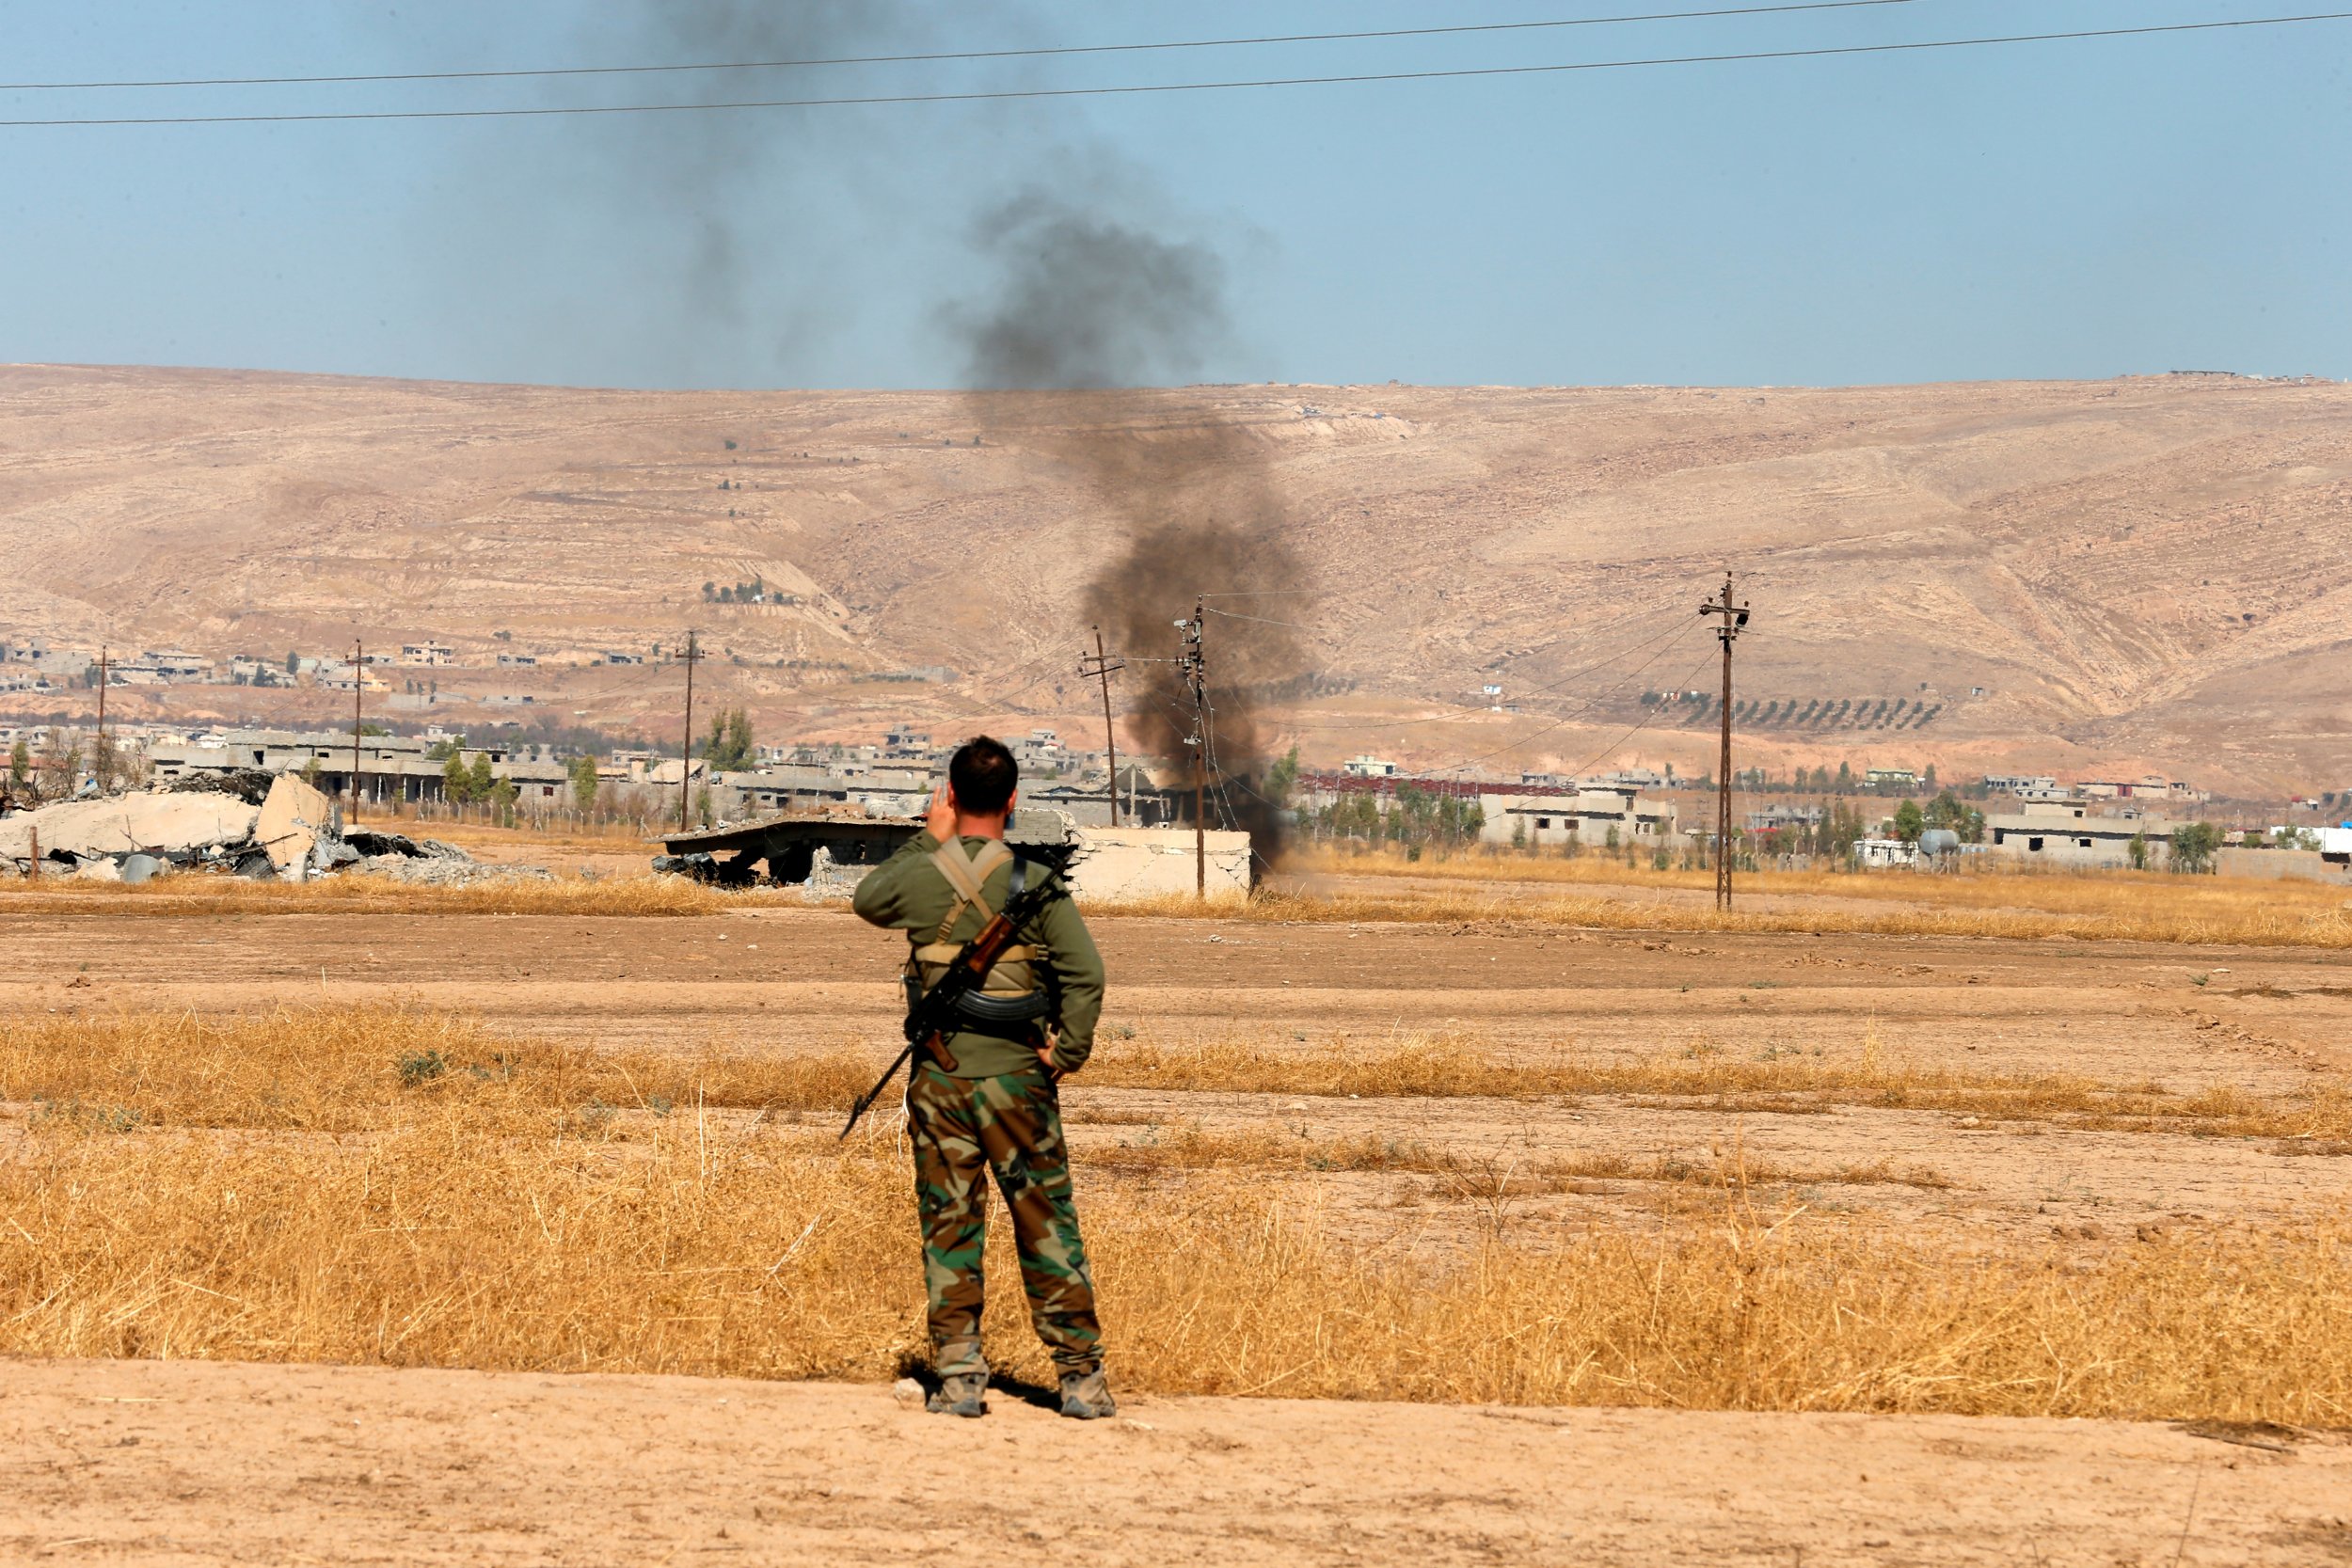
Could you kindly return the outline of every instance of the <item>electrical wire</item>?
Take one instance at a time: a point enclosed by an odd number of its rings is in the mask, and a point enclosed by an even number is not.
[[[1609,686],[1593,694],[1577,713],[1566,715],[1503,746],[1441,770],[1446,773],[1458,773],[1480,763],[1518,749],[1530,741],[1565,726],[1609,693],[1620,688],[1671,652],[1684,638],[1678,637],[1661,647],[1641,664],[1627,672]],[[1685,637],[1688,633],[1694,622],[1681,628]]]
[[[1220,616],[1227,619],[1273,626],[1279,627],[1311,631],[1316,629],[1302,624],[1281,621],[1262,617],[1240,614],[1213,608],[1207,608],[1204,613]]]
[[[1549,691],[1623,658],[1670,641],[1688,630],[1687,623],[1677,623],[1655,637],[1635,643],[1542,686],[1530,689],[1521,695],[1532,696]],[[1393,729],[1416,724],[1455,721],[1452,717],[1441,716],[1434,719],[1416,718],[1370,723],[1293,724],[1284,728],[1305,732],[1330,732],[1352,733]],[[1459,716],[1477,717],[1493,712],[1492,708],[1446,704]],[[1579,712],[1589,706],[1592,699],[1587,699]]]
[[[1144,42],[717,62],[435,71],[399,72],[60,82],[0,83],[4,91],[99,90],[230,87],[348,85],[682,73],[917,63],[938,63],[1200,50],[1219,48],[1392,40],[1535,31],[1619,24],[1848,9],[1917,4],[1920,0],[1804,0],[1793,3],[1568,19],[1438,25],[1422,27]]]
[[[1661,700],[1643,719],[1612,740],[1604,749],[1568,771],[1573,779],[1607,756],[1666,712],[1668,702]],[[1677,683],[1677,689],[1685,686],[1716,657],[1712,652],[1704,656],[1686,676]]]
[[[2352,10],[2188,23],[1867,44],[1540,64],[1129,85],[708,102],[485,108],[158,116],[57,117],[0,119],[0,128],[29,128],[538,119],[584,116],[626,116],[769,109],[851,107],[1094,98],[1323,86],[1509,78],[1652,68],[1857,56],[2272,27],[2352,20]]]

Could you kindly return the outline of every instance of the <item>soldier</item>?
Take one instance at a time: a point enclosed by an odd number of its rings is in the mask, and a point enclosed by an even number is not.
[[[982,1416],[989,1371],[980,1349],[986,1174],[992,1172],[1012,1219],[1032,1323],[1059,1372],[1062,1415],[1089,1420],[1116,1413],[1101,1366],[1100,1335],[1058,1112],[1057,1084],[1087,1062],[1103,998],[1105,973],[1093,942],[1070,899],[1055,898],[997,961],[979,995],[959,1003],[959,1025],[943,1041],[952,1067],[918,1051],[906,1095],[923,1236],[930,1331],[940,1388],[927,1402],[931,1412]],[[1055,873],[1008,847],[1003,834],[1014,804],[1018,765],[1000,741],[979,736],[953,753],[946,787],[933,797],[923,831],[860,882],[852,907],[869,924],[907,931],[909,997],[934,984],[959,951],[1027,879]]]

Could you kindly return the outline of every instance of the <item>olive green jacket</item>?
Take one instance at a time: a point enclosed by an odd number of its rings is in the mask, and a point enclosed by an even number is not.
[[[1103,1001],[1106,974],[1099,953],[1072,900],[1057,897],[1015,939],[1037,952],[1037,964],[1048,969],[1058,992],[1058,1018],[1045,1021],[1055,1025],[1054,1064],[1062,1072],[1076,1071],[1089,1058]],[[918,833],[859,882],[853,897],[854,912],[872,925],[908,932],[911,951],[933,942],[957,895],[931,858],[940,843],[928,830]],[[968,1025],[952,1034],[946,1042],[960,1077],[985,1077],[1036,1069],[1039,1053],[1025,1043]],[[1009,895],[1010,862],[993,869],[982,886],[990,910],[965,907],[946,940],[959,944],[975,937]],[[967,835],[961,842],[968,853],[985,847],[986,839]],[[1053,875],[1047,867],[1032,860],[1030,877]]]

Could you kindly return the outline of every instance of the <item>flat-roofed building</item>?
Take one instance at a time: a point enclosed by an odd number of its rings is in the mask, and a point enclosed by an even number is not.
[[[2146,864],[2156,867],[2169,857],[2169,839],[2175,824],[2137,815],[2092,815],[2086,799],[2074,797],[2058,800],[2030,802],[2021,812],[1991,815],[1986,818],[1986,842],[1992,850],[2031,863],[2079,868],[2119,868],[2132,865],[2134,839],[2144,840]]]

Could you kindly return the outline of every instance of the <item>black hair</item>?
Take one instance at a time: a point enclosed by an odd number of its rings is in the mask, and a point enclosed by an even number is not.
[[[960,810],[975,816],[992,816],[1004,810],[1013,796],[1018,778],[1018,767],[1009,750],[999,741],[985,735],[970,739],[954,753],[949,766],[949,780]]]

